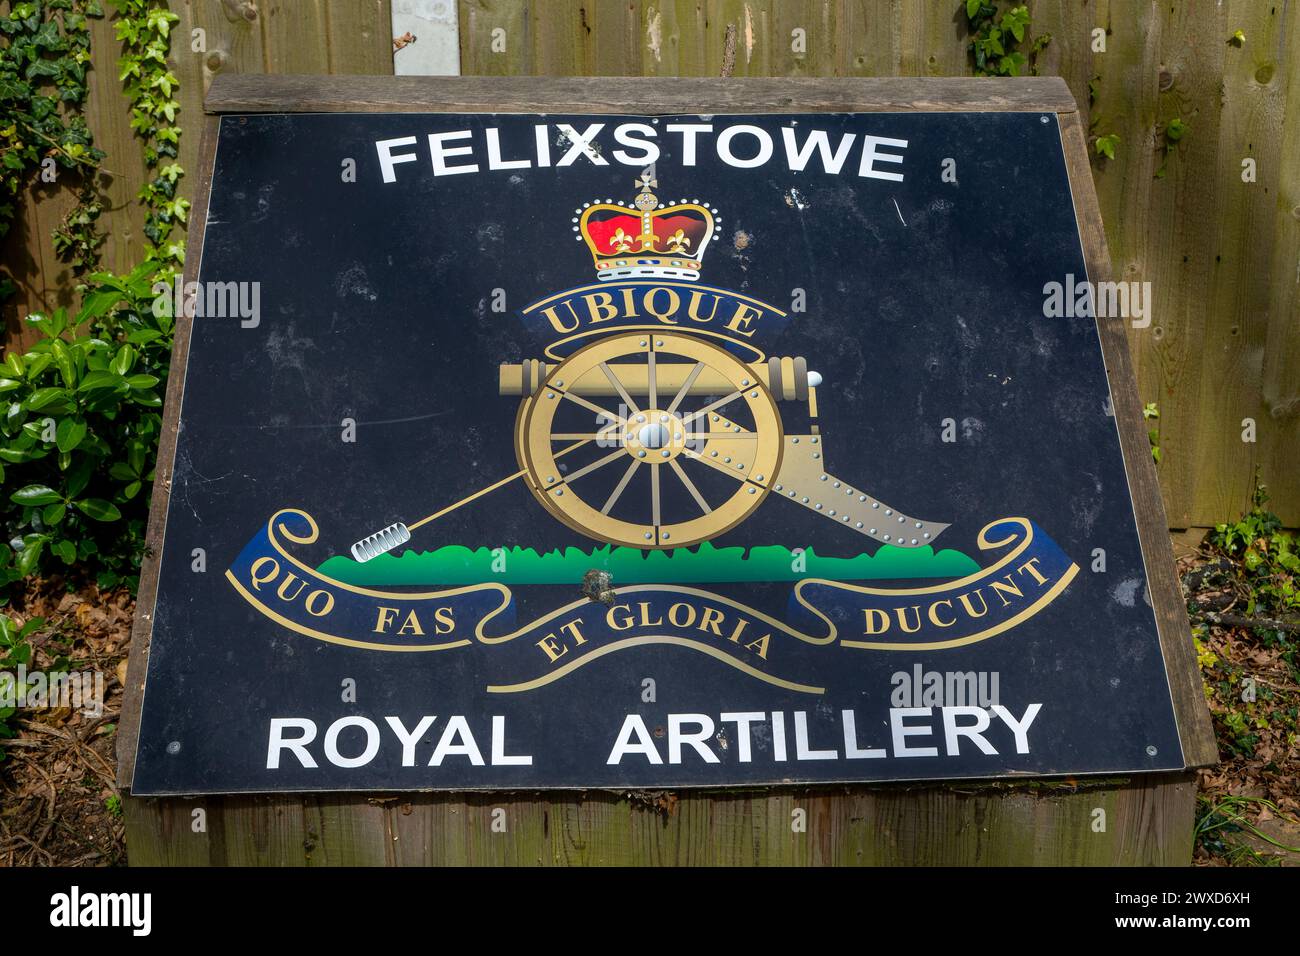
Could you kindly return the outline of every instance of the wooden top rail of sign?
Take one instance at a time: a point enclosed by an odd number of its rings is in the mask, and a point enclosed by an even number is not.
[[[733,114],[803,112],[1037,112],[1057,114],[1079,230],[1090,279],[1096,283],[1110,278],[1110,260],[1090,168],[1085,134],[1074,99],[1061,78],[793,78],[789,79],[448,77],[223,75],[215,78],[205,102],[207,117],[202,139],[185,280],[197,281],[217,140],[218,117],[223,114],[331,112],[403,113]],[[1121,317],[1111,316],[1097,321],[1150,590],[1186,767],[1206,766],[1218,761],[1215,738],[1205,702],[1185,606],[1177,580],[1164,510]],[[192,318],[178,320],[148,534],[148,553],[142,572],[124,705],[118,732],[119,784],[131,787],[171,480]]]
[[[530,77],[282,76],[246,74],[218,76],[210,89],[204,106],[208,113],[353,112],[604,113],[641,115],[718,113],[1031,111],[1074,113],[1077,107],[1064,81],[1056,77],[966,79],[962,78],[740,78],[736,79],[589,77],[543,79]]]

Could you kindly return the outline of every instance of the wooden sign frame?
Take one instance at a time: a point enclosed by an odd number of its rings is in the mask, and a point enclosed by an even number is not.
[[[728,863],[1186,863],[1190,858],[1195,777],[1187,771],[1087,783],[899,785],[659,793],[409,794],[394,796],[347,794],[126,799],[128,849],[131,863],[601,863],[605,862]],[[1057,114],[1089,280],[1107,281],[1111,269],[1079,112],[1062,79],[741,79],[318,77],[230,75],[217,77],[207,97],[185,280],[197,280],[215,158],[218,118],[224,114],[335,112],[583,113],[607,114],[1014,111]],[[1218,756],[1171,552],[1164,511],[1121,318],[1096,320],[1182,747],[1188,768],[1213,764]],[[178,319],[142,578],[132,639],[126,695],[118,732],[119,786],[131,788],[192,319]],[[505,807],[513,839],[492,840],[492,812]],[[790,813],[798,807],[808,810],[808,833],[791,834]],[[1089,827],[1096,807],[1108,810],[1106,833]],[[208,823],[202,833],[191,828],[192,810],[202,807]]]

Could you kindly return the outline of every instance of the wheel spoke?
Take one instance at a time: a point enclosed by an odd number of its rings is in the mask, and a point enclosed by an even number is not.
[[[734,392],[702,408],[683,417],[682,421],[684,425],[689,423],[699,417],[713,411],[722,406],[729,403],[742,396],[744,389]]]
[[[568,399],[603,416],[622,427],[626,427],[628,421],[623,417],[618,415],[586,399],[571,392],[565,391],[559,392],[563,397]]]
[[[611,462],[621,456],[625,456],[627,453],[620,448],[601,458],[568,475],[563,479],[565,483],[571,482]]]
[[[555,441],[567,440],[604,441],[611,439],[618,439],[621,430],[616,422],[602,426],[597,432],[581,433],[551,433],[550,440]]]
[[[659,476],[660,469],[656,467],[651,467],[651,490],[652,522],[657,531],[661,523],[660,477]]]
[[[704,440],[714,439],[719,440],[749,440],[758,438],[757,433],[746,430],[738,432],[703,432],[685,433],[685,439]],[[589,436],[575,436],[579,437],[591,437]]]
[[[648,376],[648,407],[653,408],[657,406],[656,354],[653,348],[653,341],[651,341],[651,346],[650,350],[647,354]]]
[[[612,508],[623,492],[641,463],[640,461],[633,459],[631,463],[607,500],[601,510],[601,514],[608,515]]]
[[[709,514],[713,511],[696,486],[689,478],[676,460],[673,459],[668,462],[680,480],[705,514]]]
[[[703,362],[697,362],[694,368],[687,378],[670,405],[666,410],[669,414],[673,414],[682,400],[684,399],[698,376],[703,370],[705,366]]]
[[[622,399],[629,410],[629,415],[639,414],[640,410],[629,394],[624,386],[607,363],[602,362],[599,367]]]

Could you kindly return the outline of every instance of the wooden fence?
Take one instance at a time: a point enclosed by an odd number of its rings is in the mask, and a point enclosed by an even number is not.
[[[1128,331],[1143,402],[1156,404],[1161,483],[1173,527],[1211,526],[1248,508],[1256,470],[1273,495],[1272,506],[1290,526],[1300,521],[1300,4],[1277,1],[1028,0],[1031,35],[1052,34],[1038,62],[1040,72],[1064,77],[1095,133],[1119,136],[1116,157],[1096,160],[1093,168],[1117,279],[1151,283],[1150,325]],[[971,72],[964,4],[956,0],[461,0],[458,5],[461,69],[466,74],[607,75],[965,75]],[[389,0],[172,0],[180,21],[172,59],[182,84],[183,125],[196,132],[204,87],[217,71],[385,73],[393,71]],[[125,268],[137,259],[142,218],[132,199],[143,177],[113,65],[118,52],[109,22],[93,28],[95,73],[88,113],[99,144],[108,151],[106,267]],[[7,329],[13,343],[19,314],[69,301],[72,283],[50,247],[50,232],[71,201],[67,187],[34,186],[4,252],[21,282],[20,297],[7,308]],[[1190,129],[1166,160],[1163,125],[1177,117]],[[183,137],[182,164],[193,172],[197,136]],[[194,28],[205,30],[203,52],[190,51]]]

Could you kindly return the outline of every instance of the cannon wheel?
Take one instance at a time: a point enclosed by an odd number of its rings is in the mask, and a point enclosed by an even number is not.
[[[751,368],[722,348],[677,332],[633,331],[612,334],[584,347],[555,367],[536,391],[522,402],[516,425],[516,451],[533,495],[562,523],[598,541],[645,549],[684,547],[714,538],[743,521],[764,500],[779,468],[784,445],[781,421],[773,396]],[[572,402],[605,422],[584,433],[557,429],[557,413]],[[693,371],[680,387],[660,391],[656,386],[656,366],[687,360]],[[595,459],[577,468],[556,462],[556,453],[577,440],[597,444]],[[696,376],[708,368],[731,386],[720,396],[699,396],[691,391]],[[713,502],[699,489],[698,476],[703,469],[727,475],[719,500],[715,479]],[[643,469],[648,469],[649,509],[628,490]]]

